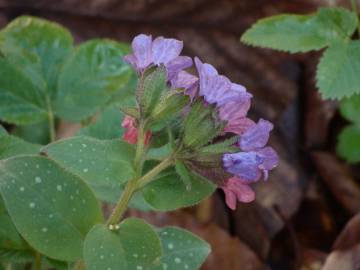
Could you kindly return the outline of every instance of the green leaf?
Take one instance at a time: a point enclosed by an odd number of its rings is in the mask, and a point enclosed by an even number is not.
[[[60,260],[73,261],[81,258],[83,240],[88,231],[97,223],[102,223],[102,214],[98,203],[88,186],[79,178],[63,169],[56,163],[44,157],[36,156],[22,156],[0,161],[0,191],[9,214],[19,232],[32,247],[49,257]]]
[[[360,124],[360,94],[356,95],[354,95],[348,98],[346,98],[341,101],[340,108],[341,115],[348,120],[353,122],[356,123]]]
[[[32,53],[38,60],[38,76],[42,78],[46,89],[44,89],[49,96],[53,96],[56,90],[58,75],[64,60],[71,52],[73,48],[73,39],[69,31],[65,28],[56,23],[42,19],[28,16],[22,16],[17,18],[7,25],[0,33],[0,42],[2,50],[6,55],[9,50],[16,50],[19,54],[23,54],[22,50],[28,53]],[[31,70],[28,69],[27,75],[31,78],[32,77]]]
[[[5,128],[1,125],[0,126],[0,136],[7,135],[7,132]]]
[[[85,119],[93,114],[108,102],[112,95],[121,90],[128,84],[132,74],[131,68],[120,59],[127,51],[127,46],[117,42],[109,40],[92,40],[79,45],[73,54],[65,63],[59,78],[59,89],[55,104],[55,108],[58,115],[67,120],[76,122]]]
[[[50,139],[49,132],[49,126],[47,121],[36,124],[23,126],[17,126],[12,130],[12,134],[21,138],[28,142],[45,145],[45,144],[49,143]]]
[[[360,162],[360,127],[355,125],[352,125],[347,127],[342,130],[338,137],[337,152],[339,155],[350,163],[355,163]]]
[[[122,121],[123,121],[124,115],[118,108],[112,107],[104,110],[101,115],[97,118],[96,122],[84,128],[79,131],[79,135],[84,135],[103,140],[108,140],[112,139],[121,138],[124,132],[124,130],[121,125]]]
[[[24,250],[8,249],[4,249],[0,248],[0,261],[3,262],[8,262],[12,264],[13,263],[19,264],[32,262],[34,258],[34,252],[29,250]],[[20,268],[14,268],[23,270],[25,268],[18,267]]]
[[[164,254],[160,261],[163,263],[163,269],[180,270],[195,270],[199,269],[202,264],[205,260],[211,251],[209,244],[193,234],[185,230],[179,228],[173,227],[166,227],[159,230],[159,234],[162,244],[164,250]]]
[[[355,30],[358,22],[357,15],[345,9],[344,8],[321,8],[317,13],[309,15],[292,15],[288,14],[273,16],[260,20],[242,35],[241,41],[250,45],[264,47],[293,53],[298,52],[305,52],[313,50],[318,50],[337,42],[349,39]]]
[[[162,249],[159,237],[152,227],[140,219],[130,218],[121,223],[119,230],[111,231],[104,225],[97,225],[90,231],[85,240],[84,247],[84,259],[88,270],[110,269],[137,270],[143,270],[148,269],[159,264],[162,253]]]
[[[6,211],[5,210],[0,213],[0,249],[7,250],[23,250],[27,249],[27,247],[24,241],[17,231],[10,217]]]
[[[45,101],[42,95],[41,89],[37,88],[31,81],[31,80],[23,75],[16,67],[11,64],[4,58],[0,58],[0,118],[7,122],[21,125],[22,124],[31,124],[43,121],[47,119],[47,113]]]
[[[203,199],[209,196],[214,192],[215,188],[213,184],[207,180],[196,174],[190,172],[191,183],[187,184],[192,188],[188,190],[179,175],[171,169],[165,172],[152,182],[144,187],[142,191],[145,199],[155,210],[164,211],[174,210],[183,207],[191,206],[199,202]]]
[[[34,154],[38,153],[41,146],[39,145],[29,143],[22,140],[14,136],[8,135],[3,135],[5,136],[0,136],[0,160],[3,159],[22,154]]]
[[[141,113],[144,117],[148,117],[151,113],[159,101],[164,90],[166,90],[166,80],[167,76],[166,74],[166,70],[164,66],[159,67],[154,69],[146,70],[143,81],[139,83],[137,91],[137,96],[141,109]]]
[[[351,41],[348,43],[339,43],[328,48],[325,52],[321,59],[317,69],[317,86],[322,94],[323,98],[338,99],[351,96],[352,95],[360,92],[360,69],[360,41]]]
[[[177,173],[180,177],[180,178],[185,186],[187,190],[191,190],[191,186],[192,182],[191,178],[190,173],[184,164],[184,163],[179,160],[176,160],[175,167],[175,169]]]
[[[100,199],[111,202],[116,202],[121,194],[123,184],[134,177],[134,171],[132,163],[134,156],[134,147],[120,140],[103,141],[87,137],[74,137],[72,138],[63,140],[52,143],[42,149],[45,154],[56,161],[62,166],[71,172],[77,175],[86,181]]]

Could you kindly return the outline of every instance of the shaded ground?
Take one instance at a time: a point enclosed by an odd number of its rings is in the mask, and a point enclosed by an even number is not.
[[[184,54],[199,57],[215,66],[234,81],[245,85],[255,97],[251,113],[254,118],[262,117],[273,121],[276,127],[270,143],[281,155],[280,165],[271,175],[268,183],[259,183],[256,187],[258,196],[256,202],[239,206],[235,213],[226,209],[221,192],[197,207],[169,214],[144,214],[133,211],[131,215],[142,215],[156,225],[175,224],[186,227],[201,235],[211,243],[214,251],[202,269],[206,270],[219,269],[229,270],[242,269],[321,269],[326,270],[345,269],[360,269],[360,217],[355,214],[360,212],[359,167],[350,167],[336,158],[333,150],[337,132],[345,123],[338,114],[336,102],[322,102],[314,87],[314,73],[318,59],[318,53],[294,56],[268,50],[248,47],[239,43],[239,36],[256,20],[265,16],[287,12],[301,13],[315,11],[318,5],[326,5],[328,1],[303,0],[298,1],[232,0],[181,0],[136,0],[64,0],[52,1],[0,0],[0,25],[22,14],[36,15],[59,22],[70,29],[78,41],[96,37],[106,37],[128,42],[138,33],[149,33],[155,36],[162,35],[183,40],[185,45]]]

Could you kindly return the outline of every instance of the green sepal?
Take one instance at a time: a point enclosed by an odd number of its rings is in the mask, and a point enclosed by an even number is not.
[[[153,110],[159,101],[164,91],[167,90],[166,83],[167,74],[165,66],[161,66],[156,68],[152,67],[146,70],[139,81],[136,92],[137,99],[139,106],[140,104],[140,109],[141,117],[145,119],[150,116]]]
[[[177,173],[180,177],[180,178],[183,182],[187,190],[190,190],[192,186],[192,183],[190,173],[186,167],[184,163],[179,160],[176,160],[175,164],[175,168]]]
[[[225,126],[225,122],[223,122],[218,119],[216,109],[214,105],[204,106],[203,101],[199,98],[192,106],[188,115],[183,124],[183,136],[182,141],[185,147],[192,149],[199,149],[203,146],[207,144],[214,138],[222,132]]]

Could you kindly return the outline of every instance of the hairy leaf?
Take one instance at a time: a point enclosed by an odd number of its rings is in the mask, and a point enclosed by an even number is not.
[[[340,110],[341,113],[343,117],[352,122],[360,124],[360,94],[356,95],[354,95],[348,98],[346,98],[341,101]]]

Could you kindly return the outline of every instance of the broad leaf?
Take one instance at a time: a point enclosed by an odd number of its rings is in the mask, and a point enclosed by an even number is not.
[[[90,116],[107,103],[113,94],[119,90],[123,90],[128,83],[133,72],[130,67],[120,59],[127,51],[127,46],[118,42],[107,40],[93,40],[84,43],[79,46],[72,55],[65,63],[59,78],[59,89],[55,104],[56,111],[59,116],[70,121],[80,121]]]
[[[124,132],[124,130],[121,125],[122,121],[123,121],[124,115],[118,108],[112,107],[104,110],[101,114],[96,120],[96,122],[84,128],[79,131],[79,135],[84,135],[103,140],[107,140],[121,138]]]
[[[46,155],[55,160],[66,169],[84,179],[91,187],[99,198],[106,201],[116,202],[121,194],[122,185],[134,176],[134,170],[132,164],[134,157],[134,150],[132,146],[120,140],[104,141],[88,137],[73,137],[73,138],[62,140],[45,146],[42,150]]]
[[[210,253],[211,249],[208,243],[207,243],[198,237],[187,231],[179,228],[173,227],[166,227],[158,231],[163,246],[164,254],[161,260],[164,270],[181,270],[185,269],[190,270],[195,270],[200,269],[200,267]]]
[[[45,121],[40,123],[31,125],[21,126],[17,126],[13,129],[11,133],[16,136],[19,137],[28,142],[45,145],[46,144],[50,142],[49,126],[47,121]]]
[[[13,65],[5,59],[0,57],[0,119],[10,123],[19,124],[31,124],[40,122],[47,119],[47,112],[45,100],[42,95],[42,90],[36,87],[28,77],[27,77]]]
[[[49,257],[60,260],[74,261],[80,258],[84,238],[88,231],[97,223],[102,223],[102,215],[98,202],[89,188],[80,178],[66,171],[56,163],[44,157],[36,156],[22,156],[0,161],[0,191],[9,214],[19,232],[32,247]]]
[[[44,89],[49,96],[53,96],[56,89],[58,75],[64,61],[73,49],[73,39],[69,31],[65,28],[56,23],[42,19],[28,16],[22,16],[9,23],[0,33],[0,44],[5,55],[10,51],[15,49],[18,54],[31,53],[35,56],[38,61],[38,70],[36,70],[37,74],[45,83],[46,90]],[[26,65],[22,68],[30,79],[33,75],[30,69],[26,69]],[[30,57],[24,55],[25,59]]]
[[[323,98],[338,99],[351,96],[352,95],[360,92],[360,41],[351,41],[348,43],[339,43],[328,48],[321,59],[317,71],[317,85],[323,97]]]
[[[119,229],[115,231],[111,231],[104,225],[97,225],[90,231],[86,238],[84,246],[84,259],[88,270],[110,269],[135,270],[143,270],[148,269],[159,264],[162,253],[162,249],[159,237],[151,226],[139,219],[129,218],[122,222]]]
[[[346,98],[341,101],[340,110],[342,116],[348,120],[353,122],[356,123],[360,124],[360,94],[356,95],[354,95],[348,98]]]
[[[11,135],[5,135],[1,136],[0,134],[0,160],[3,159],[22,154],[34,154],[38,153],[41,146],[39,145],[33,144],[26,142],[21,139]]]
[[[316,14],[306,15],[279,15],[261,19],[248,30],[244,34],[241,38],[241,41],[247,44],[257,46],[270,48],[278,50],[292,52],[305,52],[313,50],[318,50],[339,41],[343,41],[349,38],[355,30],[357,25],[357,17],[354,13],[342,8],[321,8]]]
[[[215,189],[214,185],[205,179],[198,175],[193,173],[190,174],[190,180],[191,182],[186,185],[191,189],[188,189],[179,175],[172,169],[170,169],[163,173],[155,180],[143,188],[143,194],[146,201],[155,209],[161,211],[168,211],[183,207],[191,206],[197,203],[203,199],[211,195]]]
[[[342,130],[338,137],[337,152],[340,156],[349,162],[352,163],[360,162],[360,127],[355,125],[354,125],[346,127]]]

